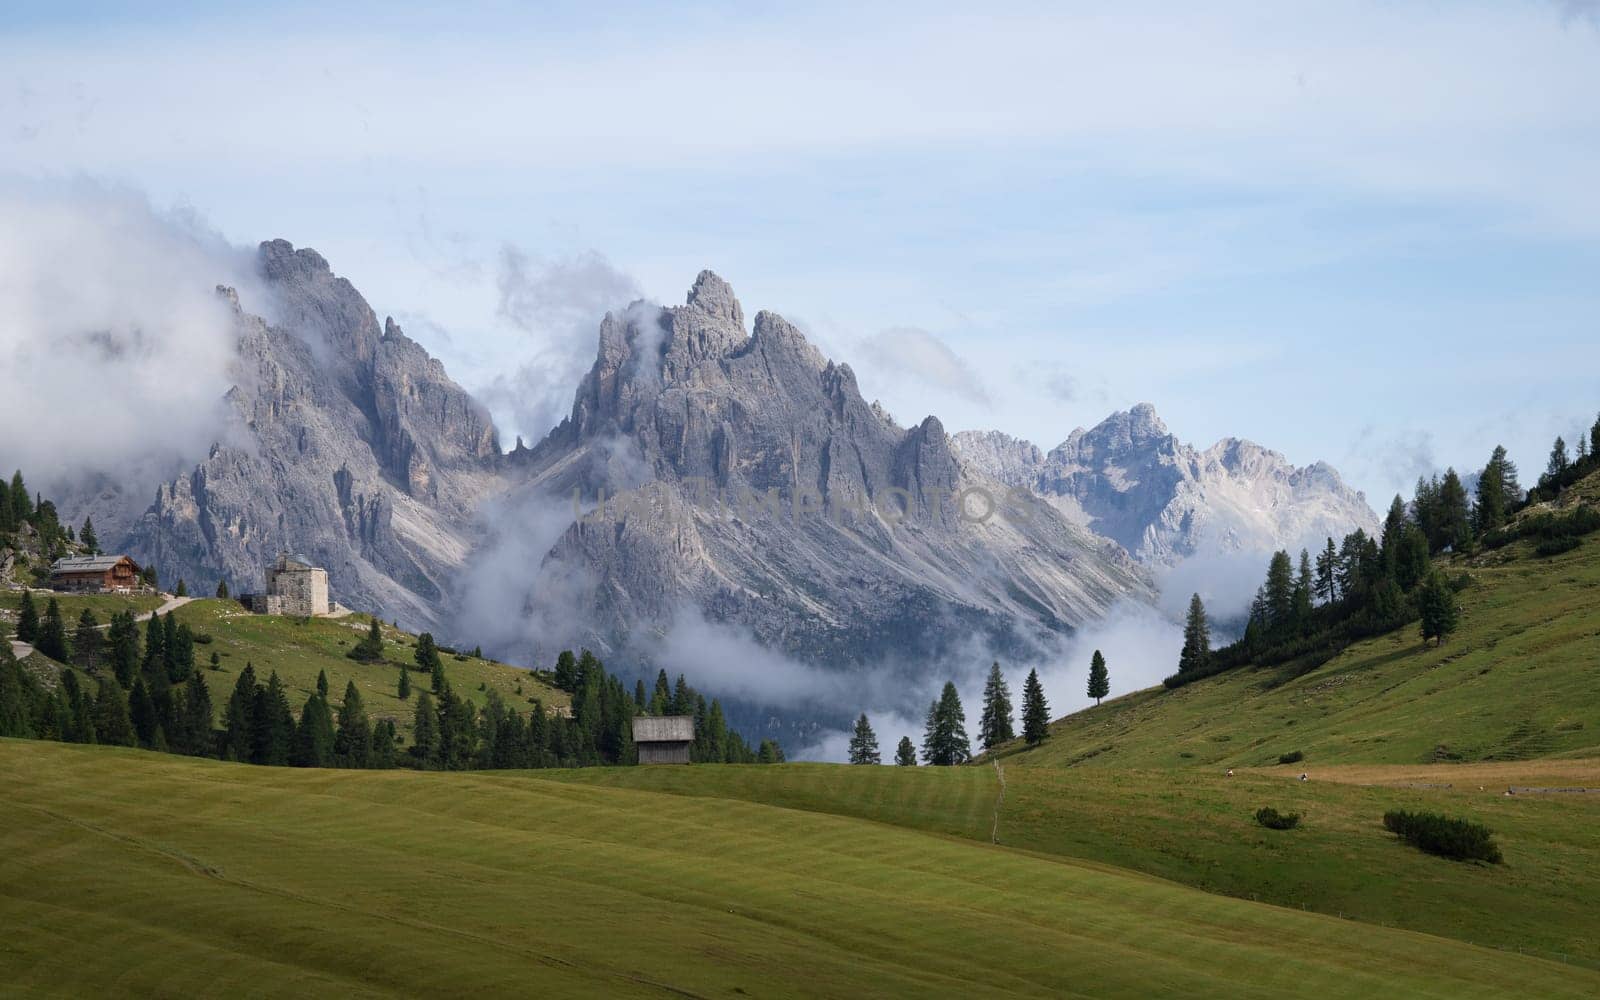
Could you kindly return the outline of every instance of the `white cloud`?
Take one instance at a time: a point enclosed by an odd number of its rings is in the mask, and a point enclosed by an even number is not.
[[[225,243],[189,214],[156,210],[140,194],[87,181],[36,182],[0,180],[0,353],[5,359],[5,388],[0,394],[0,462],[21,468],[41,486],[61,486],[83,474],[103,474],[152,493],[156,482],[199,458],[223,431],[222,398],[230,386],[235,340],[230,309],[214,289],[219,283],[240,286],[248,304],[253,271],[249,254]]]
[[[906,379],[950,393],[977,405],[988,406],[991,398],[971,365],[958,355],[940,338],[921,328],[901,326],[886,329],[861,341],[859,347],[861,357],[871,365],[874,376],[891,379]]]

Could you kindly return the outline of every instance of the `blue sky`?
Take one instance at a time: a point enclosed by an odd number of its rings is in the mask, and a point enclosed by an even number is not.
[[[1113,14],[1023,5],[978,18],[970,5],[612,7],[598,16],[589,5],[404,6],[259,5],[239,16],[210,5],[11,4],[0,37],[0,172],[25,182],[82,175],[136,192],[241,244],[279,236],[313,247],[491,403],[508,432],[532,435],[570,399],[570,375],[591,359],[597,310],[633,294],[675,303],[703,266],[731,280],[749,312],[768,307],[796,321],[906,423],[936,412],[950,429],[999,428],[1048,446],[1115,409],[1148,399],[1180,436],[1203,446],[1231,433],[1260,441],[1299,462],[1332,461],[1381,508],[1388,493],[1434,467],[1479,465],[1497,440],[1530,472],[1541,466],[1551,437],[1590,424],[1600,406],[1600,15],[1592,3],[1120,4]],[[535,299],[506,300],[507,287],[534,289]]]

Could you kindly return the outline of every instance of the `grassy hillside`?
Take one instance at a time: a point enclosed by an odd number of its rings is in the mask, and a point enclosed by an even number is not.
[[[1600,974],[1571,966],[1209,894],[1136,875],[877,823],[713,798],[568,784],[515,774],[469,775],[267,769],[92,747],[0,740],[0,795],[9,805],[0,833],[0,977],[9,995],[450,995],[1063,996],[1591,996],[1600,990]]]
[[[1600,536],[1590,536],[1578,549],[1553,557],[1537,557],[1528,541],[1446,565],[1450,573],[1469,572],[1474,584],[1461,594],[1460,630],[1442,647],[1425,646],[1414,628],[1356,643],[1332,661],[1304,676],[1285,680],[1278,668],[1240,669],[1169,691],[1158,687],[1126,696],[1057,721],[1047,745],[1007,759],[1018,765],[1146,767],[1205,765],[1215,768],[1269,764],[1286,752],[1303,751],[1306,770],[1330,763],[1412,763],[1525,759],[1551,755],[1600,756]]]
[[[32,596],[37,609],[42,615],[48,601],[53,595],[57,600],[70,633],[85,607],[91,609],[101,624],[107,624],[113,613],[131,609],[140,614],[152,611],[163,603],[164,598],[154,595],[57,594],[34,592]],[[14,634],[16,614],[21,602],[21,590],[0,590],[0,619],[6,623],[7,634]]]
[[[250,662],[261,680],[276,670],[287,689],[291,704],[297,712],[315,688],[319,671],[327,671],[332,697],[337,701],[349,680],[354,680],[371,717],[393,717],[403,732],[410,732],[415,701],[401,702],[396,694],[400,664],[413,667],[416,637],[382,624],[386,657],[383,663],[361,664],[345,654],[365,635],[372,618],[361,613],[340,619],[316,619],[251,614],[235,601],[199,600],[179,608],[174,614],[198,634],[210,634],[213,642],[197,646],[197,663],[203,670],[212,650],[220,654],[221,671],[206,671],[218,712],[244,664]],[[543,683],[530,671],[494,661],[445,653],[441,656],[454,691],[482,706],[490,689],[498,691],[507,704],[527,712],[531,698],[538,698],[547,709],[570,703],[567,694]],[[427,689],[428,675],[416,672],[412,675],[413,692]]]
[[[396,694],[400,664],[413,667],[416,637],[383,624],[386,662],[363,664],[345,655],[365,635],[372,618],[361,613],[338,619],[317,619],[251,614],[235,601],[202,598],[175,610],[176,619],[212,641],[196,644],[196,663],[210,686],[215,713],[220,715],[240,671],[250,662],[262,682],[275,670],[285,685],[291,705],[297,714],[315,687],[319,672],[326,671],[335,703],[341,697],[347,682],[354,679],[371,718],[392,717],[405,735],[411,730],[415,699],[403,703]],[[571,698],[527,670],[489,660],[445,653],[441,656],[454,691],[482,706],[491,689],[499,692],[507,704],[525,712],[535,697],[548,709],[568,706]],[[59,595],[70,638],[82,607],[90,605],[103,625],[114,612],[130,609],[141,615],[156,608],[163,599],[149,596]],[[412,672],[413,692],[428,689],[428,674]],[[14,610],[20,595],[7,593],[0,597],[0,606]],[[219,654],[220,670],[207,669],[212,652]],[[42,611],[46,596],[34,595]]]
[[[735,799],[845,815],[988,842],[996,834],[1002,845],[1134,869],[1216,892],[1513,949],[1520,948],[1600,968],[1600,858],[1593,835],[1600,822],[1600,794],[1504,797],[1507,784],[1600,786],[1600,762],[1568,762],[1556,771],[1512,764],[1491,768],[1414,767],[1390,780],[1399,786],[1455,783],[1454,788],[1366,787],[1320,780],[1301,784],[1287,768],[1228,777],[1213,771],[1004,768],[1004,798],[995,768],[908,768],[794,765],[777,768],[614,769],[561,772],[559,780]],[[1494,828],[1506,853],[1506,865],[1492,867],[1457,863],[1420,854],[1382,829],[1381,816],[1392,808],[1427,809],[1471,817]],[[1254,823],[1254,811],[1264,805],[1303,814],[1302,827],[1288,832],[1267,831]],[[1350,781],[1381,782],[1382,776],[1354,774]]]

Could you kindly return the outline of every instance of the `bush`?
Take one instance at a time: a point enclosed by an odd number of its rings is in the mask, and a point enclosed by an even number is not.
[[[1300,762],[1304,759],[1304,755],[1302,751],[1297,750],[1280,755],[1278,759],[1278,764],[1291,764]]]
[[[1383,820],[1386,828],[1414,846],[1426,852],[1455,860],[1479,860],[1497,864],[1503,862],[1502,852],[1492,838],[1492,831],[1485,826],[1465,819],[1453,818],[1434,813],[1393,810],[1385,813]]]
[[[206,645],[214,642],[214,638],[212,634],[205,632],[200,632],[193,635],[193,642],[200,645]]]
[[[1281,830],[1288,830],[1297,826],[1300,819],[1299,813],[1279,813],[1274,807],[1263,807],[1256,812],[1255,819],[1262,826],[1270,829]]]
[[[1573,550],[1581,545],[1581,541],[1578,537],[1567,535],[1544,540],[1535,547],[1535,554],[1542,557],[1553,556]]]

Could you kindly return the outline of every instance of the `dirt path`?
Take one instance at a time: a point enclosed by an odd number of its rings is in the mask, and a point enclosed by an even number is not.
[[[15,658],[19,660],[31,655],[34,651],[33,647],[26,643],[14,640],[10,640],[10,647]]]
[[[166,595],[161,595],[169,597],[166,602],[153,611],[140,614],[134,620],[138,622],[147,622],[155,615],[164,615],[191,602],[194,598],[189,596],[179,597],[173,597]]]

